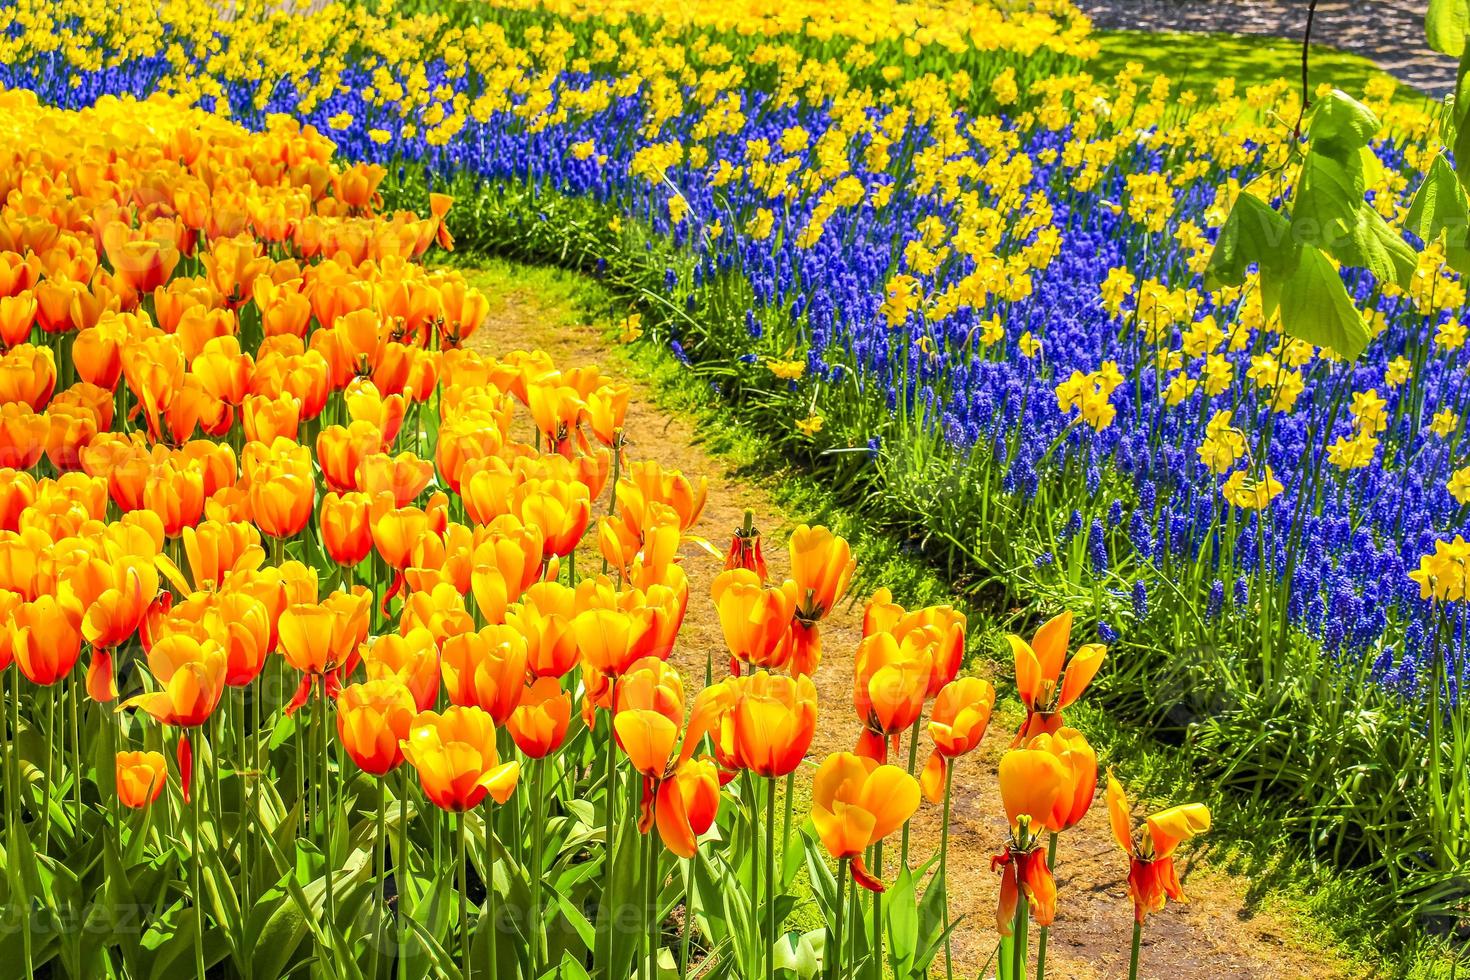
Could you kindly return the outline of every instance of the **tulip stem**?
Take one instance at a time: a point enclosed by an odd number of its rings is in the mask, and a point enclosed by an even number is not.
[[[319,801],[320,805],[323,841],[326,926],[328,939],[335,944],[335,932],[337,928],[335,894],[333,875],[333,848],[331,818],[331,790],[330,739],[327,729],[328,720],[327,709],[326,680],[325,674],[321,680],[322,685],[321,694],[317,707],[318,715],[318,736],[320,744],[321,784]]]
[[[872,893],[873,973],[875,980],[883,980],[883,911],[882,892],[876,891]],[[875,878],[881,879],[883,871],[883,840],[879,839],[873,846],[873,864],[872,873]]]
[[[377,980],[383,939],[386,865],[386,776],[378,776],[377,781],[377,804],[375,813],[376,829],[374,845],[375,894],[373,908],[373,933],[369,980]]]
[[[82,790],[83,768],[79,718],[79,704],[82,689],[79,684],[74,683],[69,686],[68,709],[70,728],[70,738],[72,753],[73,783],[75,810],[76,831],[79,832],[83,816],[83,805]]]
[[[193,751],[191,755],[190,766],[191,770],[190,785],[192,789],[191,812],[192,829],[191,896],[195,923],[194,948],[196,971],[199,977],[206,976],[203,947],[204,926],[203,903],[203,892],[201,882],[202,848],[201,844],[200,815],[202,801],[199,791],[200,761],[203,751]],[[188,736],[181,734],[181,738]]]
[[[824,953],[824,964],[828,980],[837,980],[841,975],[841,954],[846,882],[849,875],[849,858],[843,858],[838,861],[837,880],[837,896],[834,920],[829,926],[827,947]]]
[[[1142,923],[1135,915],[1135,920],[1132,939],[1129,973],[1129,980],[1137,980],[1139,966],[1142,928]]]
[[[17,794],[14,801],[15,817],[11,827],[12,833],[29,833],[22,825],[22,801],[18,795],[22,786],[19,766],[20,744],[20,672],[18,663],[10,672],[12,689],[10,695],[12,742],[6,755],[5,766],[12,779],[11,785]],[[22,913],[21,931],[26,977],[34,976],[32,937],[30,927],[31,903],[28,886],[24,875],[18,875],[19,896]]]
[[[485,860],[486,924],[488,940],[489,977],[494,978],[499,971],[498,956],[498,919],[497,892],[495,882],[496,855],[493,816],[494,811],[492,805],[487,805],[483,815]],[[470,979],[467,971],[466,980]]]
[[[773,980],[775,973],[775,960],[778,924],[777,901],[778,891],[775,864],[775,846],[776,781],[774,777],[767,779],[766,832],[766,874],[768,942],[766,952],[766,980]]]
[[[1019,873],[1017,886],[1018,900],[1012,940],[1012,963],[1011,980],[1024,980],[1028,947],[1029,903],[1024,893],[1020,892]]]
[[[473,967],[472,944],[469,927],[467,881],[466,836],[467,813],[460,812],[458,822],[456,857],[458,884],[458,905],[459,927],[462,946],[463,976],[466,980],[472,980]]]
[[[398,847],[395,865],[395,887],[399,937],[395,954],[400,980],[406,980],[408,973],[407,955],[409,926],[404,901],[408,891],[408,799],[411,785],[408,767],[400,769]]]
[[[533,931],[531,957],[533,976],[539,977],[542,972],[543,946],[545,942],[545,928],[542,918],[542,905],[545,792],[544,785],[547,760],[543,758],[533,761],[532,838],[531,853],[529,858],[531,886],[531,919],[529,924]]]
[[[917,757],[919,738],[922,721],[922,715],[914,721],[911,729],[907,765],[907,773],[913,777],[917,764]],[[908,860],[911,824],[908,820],[903,824],[901,844],[901,867],[908,868]]]
[[[1049,930],[1049,926],[1042,926],[1039,932],[1037,965],[1036,972],[1037,980],[1044,980]],[[1049,834],[1049,840],[1047,856],[1047,866],[1054,874],[1054,867],[1058,838],[1056,831]]]
[[[941,828],[941,835],[937,882],[943,890],[942,927],[945,938],[944,943],[945,966],[946,980],[953,980],[952,938],[950,932],[950,915],[947,885],[947,853],[952,800],[952,784],[955,761],[951,761],[945,768],[945,782]]]

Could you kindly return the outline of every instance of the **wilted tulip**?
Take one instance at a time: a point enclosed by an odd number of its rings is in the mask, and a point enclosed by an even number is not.
[[[1013,744],[1019,744],[1025,738],[1045,732],[1053,732],[1064,724],[1061,712],[1080,697],[1095,676],[1106,656],[1106,647],[1100,644],[1084,644],[1069,660],[1067,654],[1073,618],[1069,611],[1058,615],[1039,628],[1030,644],[1015,635],[1007,636],[1015,657],[1016,687],[1028,715]]]

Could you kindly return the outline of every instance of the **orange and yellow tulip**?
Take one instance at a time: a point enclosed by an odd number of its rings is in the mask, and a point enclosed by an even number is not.
[[[121,702],[118,711],[139,707],[161,724],[187,728],[201,726],[212,715],[224,691],[228,662],[225,650],[213,639],[201,640],[185,633],[174,633],[156,639],[147,653],[148,665],[153,675],[163,686],[163,690],[140,694]]]
[[[926,799],[937,804],[942,800],[951,760],[975,750],[985,734],[995,701],[995,690],[990,682],[981,678],[968,677],[950,682],[940,690],[932,707],[928,729],[934,748],[921,774],[920,780]]]
[[[133,809],[143,809],[158,799],[167,783],[166,758],[159,752],[123,751],[117,753],[115,759],[117,796],[121,804]]]
[[[376,776],[382,776],[396,768],[404,759],[403,742],[408,736],[418,710],[413,696],[407,687],[395,679],[380,679],[347,686],[337,696],[337,722],[339,738],[346,752],[363,771]]]
[[[504,725],[517,706],[525,689],[527,653],[524,637],[512,627],[489,625],[477,632],[466,632],[447,638],[442,645],[441,668],[445,692],[453,704],[478,706],[488,713],[496,725]]]
[[[779,667],[783,665],[777,656],[796,610],[798,598],[796,583],[789,581],[780,586],[766,586],[756,572],[744,568],[724,571],[714,579],[711,589],[726,644],[732,656],[732,674],[740,661],[755,667]]]
[[[529,684],[521,695],[517,706],[507,721],[507,726],[519,750],[530,758],[540,759],[559,749],[568,731],[572,710],[571,697],[554,677],[540,677]]]
[[[885,886],[867,870],[863,860],[866,849],[899,829],[917,809],[920,802],[920,789],[916,780],[900,767],[880,764],[871,759],[851,753],[839,752],[826,756],[815,775],[812,788],[812,819],[822,843],[834,859],[848,861],[853,879],[858,884],[872,891],[881,892]]]
[[[815,734],[818,711],[816,688],[810,677],[804,674],[793,678],[758,671],[746,677],[732,678],[727,682],[734,690],[732,710],[734,751],[742,767],[764,777],[784,776],[794,771],[802,762]]]
[[[519,762],[499,762],[496,746],[496,729],[489,714],[475,706],[453,706],[440,713],[429,711],[417,715],[403,744],[404,755],[418,773],[423,791],[433,804],[447,811],[461,813],[477,806],[488,796],[501,805],[508,800],[518,781],[520,769]]]

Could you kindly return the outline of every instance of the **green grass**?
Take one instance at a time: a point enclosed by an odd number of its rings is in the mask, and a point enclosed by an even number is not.
[[[1112,78],[1132,61],[1143,65],[1145,78],[1164,73],[1176,82],[1176,91],[1191,91],[1203,98],[1210,95],[1217,80],[1232,75],[1237,81],[1237,91],[1283,78],[1297,88],[1300,84],[1301,40],[1272,37],[1190,33],[1153,33],[1134,31],[1096,32],[1101,51],[1087,66],[1096,77]],[[1309,84],[1312,89],[1325,82],[1359,97],[1369,81],[1387,74],[1367,58],[1315,43],[1309,53]],[[1399,82],[1394,101],[1422,106],[1430,97],[1404,83]]]
[[[1314,866],[1300,844],[1274,825],[1268,810],[1241,806],[1240,800],[1200,781],[1184,752],[1159,742],[1084,702],[1069,710],[1069,721],[1088,734],[1105,764],[1115,765],[1142,799],[1157,805],[1195,799],[1211,805],[1216,824],[1197,852],[1209,867],[1248,878],[1247,910],[1283,921],[1307,920],[1306,941],[1353,974],[1424,978],[1448,976],[1451,971],[1443,944],[1426,936],[1389,935],[1382,924],[1364,915],[1362,897],[1383,887],[1365,874]],[[628,348],[611,344],[605,360],[645,383],[665,410],[693,419],[704,439],[704,448],[733,467],[737,474],[763,482],[790,520],[827,524],[851,541],[860,569],[855,595],[886,584],[909,606],[950,601],[970,614],[969,653],[978,671],[1001,678],[997,722],[1019,711],[1008,682],[1012,666],[1003,655],[1002,635],[1027,616],[1027,610],[1015,609],[1006,614],[979,612],[944,574],[893,537],[874,528],[861,514],[838,503],[828,488],[792,466],[788,455],[737,419],[700,378],[663,348],[645,342]],[[605,326],[626,314],[628,301],[592,278],[565,269],[475,258],[470,282],[488,294],[513,302],[515,292],[534,292],[560,323],[591,321]]]

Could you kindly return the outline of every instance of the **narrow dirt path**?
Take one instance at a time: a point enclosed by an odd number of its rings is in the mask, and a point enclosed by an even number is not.
[[[1217,980],[1221,978],[1345,978],[1358,975],[1305,938],[1298,924],[1249,909],[1246,881],[1200,866],[1189,866],[1181,874],[1192,904],[1172,905],[1145,930],[1142,976],[1172,980]],[[1058,858],[1059,910],[1048,953],[1048,976],[1061,980],[1100,980],[1125,976],[1132,921],[1125,881],[1127,861],[1112,841],[1100,796],[1085,821],[1062,837]],[[1011,733],[996,725],[976,754],[962,760],[957,774],[949,859],[952,915],[965,917],[953,936],[957,976],[976,977],[995,949],[994,918],[999,879],[990,872],[990,858],[1006,832],[995,769]],[[633,389],[627,420],[630,456],[709,478],[709,498],[698,531],[722,547],[747,508],[753,508],[766,539],[766,555],[774,576],[787,571],[784,543],[803,515],[784,512],[774,501],[769,487],[734,474],[726,461],[707,453],[690,421],[661,409],[648,387],[622,373]],[[466,275],[493,300],[489,321],[473,339],[473,345],[490,354],[537,347],[548,352],[562,369],[595,364],[616,378],[621,374],[600,328],[584,322],[563,303],[516,284],[513,276],[496,270]],[[853,654],[861,635],[861,602],[842,605],[823,624],[823,661],[815,677],[820,699],[820,722],[812,757],[852,748],[860,729],[852,705]],[[709,590],[719,564],[696,553],[685,559],[692,589],[689,608],[673,661],[692,680],[702,676],[707,652],[714,649],[717,663],[726,655]],[[923,858],[937,850],[941,809],[925,804],[915,819],[913,852]],[[897,860],[888,858],[885,877],[891,879]]]

